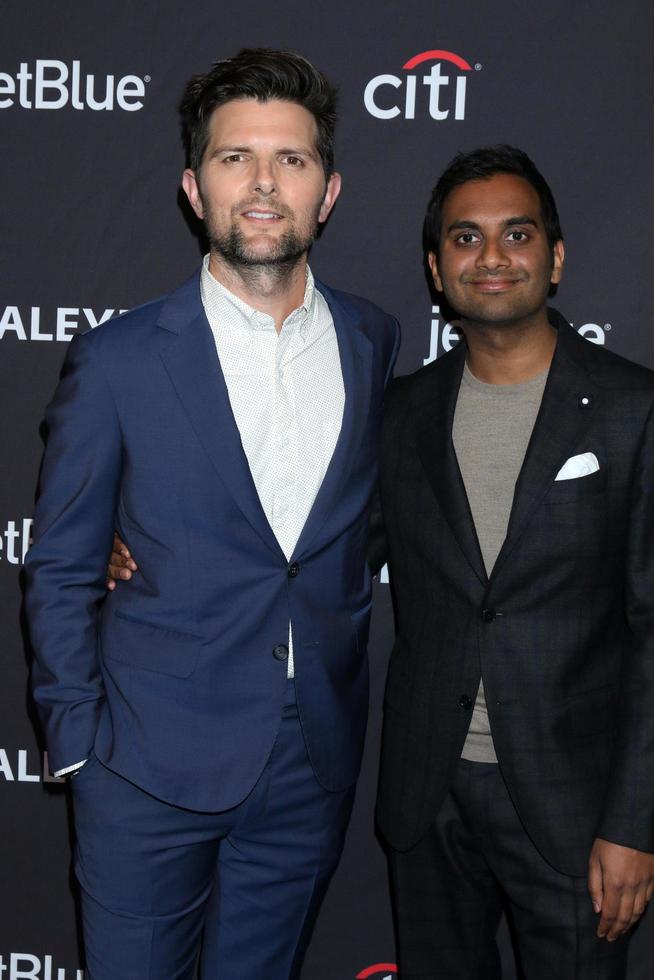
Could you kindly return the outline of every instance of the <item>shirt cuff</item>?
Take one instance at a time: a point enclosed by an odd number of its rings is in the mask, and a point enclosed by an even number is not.
[[[72,773],[76,772],[83,767],[87,760],[87,759],[82,760],[82,761],[63,769],[61,769],[53,773],[54,778],[59,778]]]

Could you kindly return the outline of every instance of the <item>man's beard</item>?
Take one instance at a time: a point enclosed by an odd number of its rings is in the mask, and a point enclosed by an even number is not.
[[[279,237],[264,254],[250,246],[240,229],[233,225],[226,234],[218,235],[208,227],[207,232],[210,249],[233,267],[280,269],[293,267],[308,250],[316,237],[317,227],[303,236],[291,229]]]
[[[277,239],[271,239],[268,247],[264,252],[249,244],[247,238],[237,224],[238,215],[249,208],[253,210],[262,205],[270,206],[269,202],[254,201],[252,202],[239,202],[232,210],[232,221],[228,230],[221,233],[216,227],[211,214],[205,205],[205,227],[211,252],[217,254],[228,264],[235,268],[266,271],[283,275],[294,267],[301,258],[305,256],[316,237],[320,225],[318,219],[322,201],[317,204],[313,213],[309,215],[302,229],[294,225]],[[287,208],[276,206],[276,210],[285,218],[292,220],[295,214]]]

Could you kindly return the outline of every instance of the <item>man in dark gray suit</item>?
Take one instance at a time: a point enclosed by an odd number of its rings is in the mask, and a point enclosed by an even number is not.
[[[511,908],[527,980],[605,980],[626,975],[626,932],[644,911],[654,886],[654,374],[584,340],[545,301],[562,276],[564,250],[556,207],[549,187],[526,154],[503,145],[458,155],[433,191],[425,224],[426,254],[436,287],[460,316],[464,339],[450,353],[390,388],[384,427],[380,496],[398,623],[387,686],[378,820],[389,845],[399,931],[399,965],[403,980],[497,978],[501,972],[495,936],[503,902]],[[381,562],[386,544],[376,533],[372,550]]]

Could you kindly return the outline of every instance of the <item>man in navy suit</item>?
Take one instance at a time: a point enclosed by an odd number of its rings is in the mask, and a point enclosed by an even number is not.
[[[311,242],[339,196],[340,178],[333,170],[334,92],[321,74],[299,55],[249,49],[190,81],[181,107],[188,160],[182,184],[195,213],[205,224],[211,250],[201,270],[174,292],[73,340],[47,420],[49,433],[27,572],[27,605],[35,654],[33,684],[54,772],[71,775],[88,976],[92,980],[175,980],[192,976],[203,930],[203,976],[227,980],[297,978],[316,912],[340,853],[360,762],[367,712],[367,642],[371,582],[365,559],[368,505],[375,479],[381,400],[398,348],[398,323],[370,303],[315,283],[306,261]],[[131,588],[104,594],[104,571],[114,527],[140,562]]]

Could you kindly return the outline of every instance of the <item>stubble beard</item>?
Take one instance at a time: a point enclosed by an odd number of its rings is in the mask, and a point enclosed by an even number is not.
[[[315,232],[302,238],[294,231],[284,232],[266,253],[262,254],[250,246],[240,229],[233,225],[225,235],[218,236],[209,232],[209,243],[211,250],[220,256],[224,261],[233,266],[254,269],[292,268],[307,251],[315,238]]]
[[[232,269],[244,280],[270,287],[278,287],[290,279],[298,265],[306,255],[316,237],[319,225],[318,218],[322,202],[316,206],[304,230],[292,227],[275,240],[271,239],[270,245],[264,253],[249,244],[246,237],[237,224],[237,215],[245,209],[241,203],[234,209],[232,221],[228,230],[222,234],[217,230],[211,214],[207,211],[205,227],[211,252]],[[293,218],[293,212],[283,211],[284,218]]]

